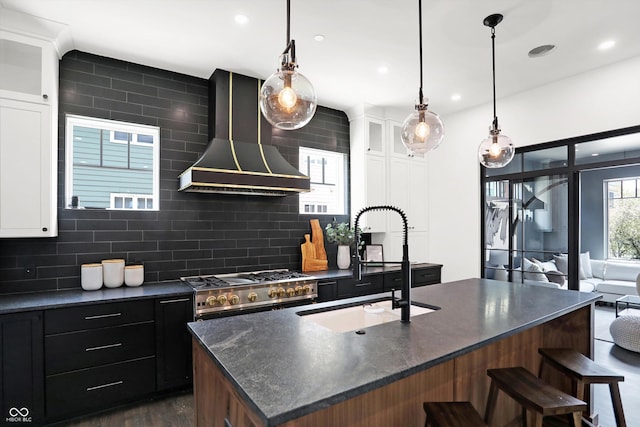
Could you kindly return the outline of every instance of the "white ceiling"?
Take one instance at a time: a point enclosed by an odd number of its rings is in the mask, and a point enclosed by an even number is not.
[[[500,98],[629,58],[640,56],[640,0],[423,0],[424,95],[431,99],[430,110],[443,115],[491,101],[491,31],[481,23],[491,13],[502,13],[506,18],[496,29],[497,94]],[[39,26],[56,36],[63,52],[73,49],[207,78],[216,67],[264,79],[274,72],[286,43],[286,0],[0,0],[0,14],[25,13]],[[291,0],[291,36],[296,42],[299,70],[312,81],[318,94],[319,104],[342,110],[365,104],[412,111],[419,85],[417,0]],[[526,55],[529,50],[542,44],[554,44],[558,47],[550,54],[533,60]],[[599,51],[597,45],[608,38],[617,41],[614,49]],[[235,24],[234,17],[239,12],[249,17],[245,25]],[[450,98],[453,93],[461,94],[461,101],[454,102]],[[313,41],[316,34],[326,35],[323,42]],[[376,71],[381,65],[389,69],[385,75]],[[598,102],[585,93],[586,102]]]

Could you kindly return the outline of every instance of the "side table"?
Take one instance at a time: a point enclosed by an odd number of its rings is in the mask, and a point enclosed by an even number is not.
[[[637,313],[640,317],[640,296],[632,295],[627,295],[616,299],[615,304],[616,318],[620,316],[622,312],[626,310],[631,309],[637,310]]]

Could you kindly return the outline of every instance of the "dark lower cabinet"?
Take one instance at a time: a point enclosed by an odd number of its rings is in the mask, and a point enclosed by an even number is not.
[[[44,425],[44,384],[43,361],[43,324],[41,311],[0,315],[0,398],[1,404],[0,425]]]
[[[154,393],[156,389],[155,366],[155,331],[154,300],[130,300],[132,301],[91,304],[53,309],[44,311],[46,395],[46,415],[48,420],[57,420],[111,407]]]
[[[156,343],[157,389],[160,391],[187,386],[191,385],[192,371],[191,338],[185,323],[193,321],[193,304],[191,296],[178,298],[157,299],[155,305],[156,316],[155,331]]]
[[[412,287],[416,287],[428,285],[441,283],[441,273],[442,265],[434,264],[427,267],[415,268],[412,271]]]
[[[64,418],[72,414],[77,415],[114,406],[132,401],[155,391],[155,358],[150,356],[145,358],[98,366],[93,368],[77,370],[60,374],[47,376],[46,383],[46,394],[47,416],[53,419]]]
[[[351,278],[339,279],[337,282],[337,295],[338,299],[367,295],[383,292],[383,285],[384,275],[380,274],[375,274],[362,277],[362,280],[358,280]]]
[[[332,301],[337,299],[337,281],[319,281],[317,285],[317,291],[318,295],[317,300],[319,302],[323,302]]]
[[[132,402],[170,389],[190,387],[192,375],[191,343],[186,324],[193,320],[193,302],[190,294],[168,298],[136,300],[75,306],[44,311],[45,330],[46,413],[48,421],[55,421],[104,409],[120,404]]]

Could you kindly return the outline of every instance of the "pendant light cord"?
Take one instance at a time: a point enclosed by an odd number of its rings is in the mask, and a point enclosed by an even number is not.
[[[496,110],[496,100],[495,67],[495,26],[491,26],[492,49],[492,65],[493,87],[493,110],[494,120],[493,122],[494,130],[498,130],[498,122]]]
[[[420,105],[424,104],[423,97],[423,65],[422,42],[422,0],[418,0],[419,6],[418,4],[419,14],[419,45],[420,77],[419,100]]]
[[[290,35],[290,0],[287,0],[286,21],[286,47],[282,54],[285,55],[290,52],[291,54],[291,63],[295,64],[296,60],[295,51],[295,40],[291,40]]]
[[[286,34],[287,39],[286,42],[287,47],[289,46],[290,42],[290,0],[287,0],[287,8],[286,12],[287,20],[286,25],[287,29]]]

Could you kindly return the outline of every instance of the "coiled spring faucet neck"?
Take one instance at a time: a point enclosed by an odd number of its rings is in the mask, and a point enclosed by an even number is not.
[[[359,251],[356,249],[360,247],[360,235],[359,222],[360,218],[364,213],[372,211],[393,211],[397,213],[401,216],[403,224],[403,240],[401,268],[402,276],[402,282],[401,295],[400,299],[393,298],[393,308],[401,308],[401,321],[404,323],[410,323],[410,313],[411,299],[410,295],[411,285],[411,272],[408,254],[408,224],[406,214],[400,209],[396,207],[387,205],[373,206],[363,208],[356,214],[354,227],[355,229],[355,238],[356,250],[354,255],[352,264],[353,272],[353,277],[360,281],[362,277],[361,261]]]

